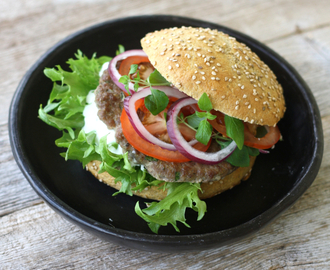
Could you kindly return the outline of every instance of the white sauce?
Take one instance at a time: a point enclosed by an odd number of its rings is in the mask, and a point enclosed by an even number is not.
[[[107,62],[103,64],[101,69],[99,73],[99,77],[101,77],[105,69],[106,70],[108,68],[109,62]]]
[[[115,137],[115,130],[111,130],[107,128],[106,124],[102,121],[99,118],[97,114],[98,110],[97,106],[95,102],[95,97],[94,90],[91,90],[87,96],[86,99],[87,104],[84,109],[83,113],[85,120],[85,124],[83,128],[81,129],[84,130],[86,134],[87,133],[93,131],[97,132],[96,133],[96,142],[98,143],[100,139],[101,138],[106,135],[107,135],[107,143],[109,144],[115,142],[116,142]],[[122,148],[118,145],[117,149],[114,147],[110,146],[109,150],[114,153],[117,154],[122,154]],[[99,74],[101,76],[104,70],[108,68],[108,63],[105,63],[102,67],[102,68]]]

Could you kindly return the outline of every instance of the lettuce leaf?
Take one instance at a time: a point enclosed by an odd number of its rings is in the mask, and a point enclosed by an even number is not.
[[[38,112],[39,118],[47,124],[56,128],[62,132],[62,136],[54,142],[59,147],[66,148],[66,151],[60,154],[67,160],[79,160],[84,168],[91,160],[97,160],[101,161],[99,173],[106,172],[114,176],[116,182],[120,181],[122,185],[120,190],[113,194],[123,193],[132,196],[134,190],[142,190],[148,187],[157,186],[167,190],[167,196],[163,201],[151,203],[150,207],[141,210],[137,202],[135,209],[137,214],[149,223],[149,227],[153,232],[158,233],[159,228],[171,223],[178,232],[177,220],[189,227],[185,220],[185,213],[187,208],[191,208],[198,212],[198,220],[201,219],[206,211],[206,206],[205,202],[201,201],[198,196],[199,184],[181,183],[167,183],[156,179],[139,166],[132,167],[128,160],[127,153],[120,155],[112,153],[110,150],[118,145],[114,143],[107,144],[107,140],[106,135],[97,142],[95,131],[86,134],[82,129],[84,125],[84,120],[83,111],[86,104],[86,97],[90,90],[94,90],[98,86],[99,80],[99,72],[103,64],[112,58],[105,56],[96,59],[95,53],[90,59],[85,56],[79,50],[75,55],[75,59],[69,59],[67,62],[71,71],[65,71],[59,66],[52,68],[46,68],[43,73],[53,81],[53,86],[48,102],[44,108],[41,104]],[[119,47],[119,51],[124,51],[123,47]]]
[[[200,188],[200,184],[194,183],[181,183],[169,182],[165,184],[168,191],[167,197],[159,202],[153,202],[146,208],[142,210],[141,209],[138,202],[135,207],[136,213],[141,217],[148,223],[149,227],[154,233],[158,233],[160,226],[166,226],[169,222],[179,233],[179,229],[177,226],[177,221],[182,222],[185,226],[190,227],[186,222],[185,213],[187,208],[191,208],[197,212],[198,212],[198,216],[197,220],[201,220],[206,212],[206,203],[198,198],[198,191]]]
[[[52,126],[60,130],[64,130],[69,133],[71,139],[75,139],[75,129],[80,130],[84,125],[83,111],[86,104],[86,97],[90,90],[94,89],[98,86],[99,76],[99,71],[104,63],[110,61],[111,57],[104,56],[97,59],[94,53],[90,60],[79,51],[75,55],[76,59],[69,59],[68,62],[71,72],[63,70],[59,65],[54,68],[46,68],[43,73],[54,82],[50,97],[47,104],[44,109],[41,104],[39,110],[39,118],[47,124]],[[52,110],[53,114],[49,114]]]

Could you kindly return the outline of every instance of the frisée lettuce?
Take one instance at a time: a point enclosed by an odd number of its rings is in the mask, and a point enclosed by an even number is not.
[[[152,202],[149,207],[141,209],[138,201],[135,207],[136,213],[147,222],[150,228],[154,233],[158,233],[159,227],[172,224],[176,231],[180,231],[177,225],[178,221],[189,227],[186,222],[185,215],[186,209],[190,208],[198,212],[198,220],[202,219],[206,211],[206,206],[205,202],[199,199],[198,194],[200,187],[200,183],[171,183],[158,180],[153,177],[145,170],[140,166],[136,166],[132,167],[127,158],[127,153],[120,154],[116,154],[110,151],[112,147],[118,147],[115,142],[107,143],[107,135],[97,140],[97,135],[95,131],[86,133],[83,129],[85,123],[83,113],[84,109],[87,104],[86,97],[91,90],[96,89],[99,83],[99,72],[103,64],[111,60],[108,56],[97,57],[95,53],[91,58],[86,57],[79,49],[75,55],[75,59],[70,58],[67,63],[72,71],[66,71],[59,66],[52,68],[45,68],[44,73],[49,79],[53,81],[53,86],[46,106],[41,105],[38,112],[39,118],[47,124],[63,132],[62,136],[54,142],[59,147],[66,148],[66,151],[60,154],[67,160],[79,160],[84,168],[91,160],[97,160],[101,161],[100,169],[99,173],[107,172],[114,177],[116,182],[120,181],[122,185],[120,190],[113,194],[123,193],[132,196],[134,190],[142,190],[151,186],[159,186],[168,191],[166,198],[159,202]],[[123,50],[121,45],[119,51]]]

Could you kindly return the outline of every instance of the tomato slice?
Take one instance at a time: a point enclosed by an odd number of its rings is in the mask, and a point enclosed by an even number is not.
[[[258,149],[268,149],[270,148],[277,143],[280,138],[281,135],[278,127],[274,127],[264,126],[266,128],[267,132],[267,133],[264,137],[260,138],[256,137],[255,136],[253,132],[256,128],[256,126],[248,123],[244,123],[244,145]],[[224,114],[218,111],[212,110],[211,112],[212,114],[217,116],[217,118],[209,121],[213,127],[215,129],[220,133],[225,136],[227,136],[226,134],[226,130],[224,118]]]
[[[211,110],[211,114],[216,115],[217,117],[217,118],[213,120],[209,120],[209,121],[213,127],[215,129],[220,133],[225,136],[227,136],[226,133],[226,129],[225,125],[224,114],[220,112],[215,110]]]
[[[264,137],[260,138],[255,137],[249,130],[246,124],[245,127],[245,131],[244,129],[245,139],[244,144],[247,146],[259,149],[268,149],[270,148],[278,142],[281,136],[280,131],[278,127],[268,126],[264,126],[268,132],[267,133]]]
[[[120,117],[121,121],[123,133],[128,142],[137,150],[144,154],[155,158],[161,160],[171,162],[186,162],[191,160],[187,158],[178,151],[171,151],[160,147],[145,140],[138,135],[134,128],[131,124],[125,110],[124,109]],[[195,143],[194,148],[201,151],[205,151],[210,147],[211,139],[207,146],[201,143]]]
[[[141,56],[131,56],[121,61],[118,71],[121,75],[128,75],[131,67],[131,65],[136,64],[138,65],[138,68],[141,79],[146,80],[149,76],[154,70],[154,68],[151,64],[148,58],[149,57]],[[133,74],[131,75],[132,79],[137,75]]]

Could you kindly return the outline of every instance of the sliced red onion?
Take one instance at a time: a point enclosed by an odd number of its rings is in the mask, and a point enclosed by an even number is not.
[[[150,87],[145,88],[138,92],[136,92],[131,96],[126,97],[124,100],[124,108],[133,127],[139,135],[141,137],[148,141],[165,149],[173,151],[177,150],[173,144],[167,143],[157,138],[150,133],[144,126],[141,122],[138,116],[136,111],[135,106],[136,101],[145,97],[151,94]],[[175,88],[167,86],[155,86],[155,88],[159,90],[164,92],[167,96],[171,97],[175,97],[179,99],[187,97],[187,95]],[[187,144],[192,145],[198,142],[196,140],[192,140]]]
[[[259,148],[259,152],[263,154],[269,154],[270,152],[266,150],[260,149]]]
[[[168,133],[171,140],[173,144],[179,152],[191,160],[200,163],[213,165],[219,163],[229,157],[235,149],[237,145],[234,141],[225,148],[217,152],[211,153],[204,152],[197,150],[190,145],[183,137],[180,132],[178,128],[177,121],[177,117],[180,111],[183,107],[197,103],[197,101],[191,97],[187,97],[177,101],[169,108],[167,116],[168,116],[167,127]]]
[[[108,71],[111,78],[116,85],[125,92],[129,94],[133,93],[134,91],[134,84],[130,82],[129,85],[129,89],[131,93],[128,93],[123,84],[118,81],[121,76],[122,76],[118,71],[116,67],[116,66],[119,60],[120,61],[126,59],[127,57],[134,56],[143,56],[147,57],[146,53],[142,50],[128,50],[118,55],[111,60],[108,67]]]

